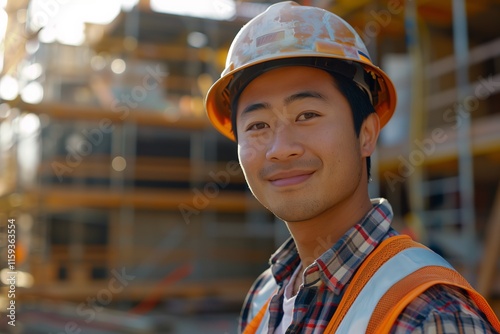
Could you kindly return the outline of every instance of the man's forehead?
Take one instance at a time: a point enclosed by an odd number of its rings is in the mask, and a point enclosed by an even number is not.
[[[284,66],[279,68],[275,68],[260,74],[247,83],[241,90],[239,96],[244,96],[248,90],[263,90],[267,92],[265,85],[269,86],[274,89],[279,89],[283,87],[286,87],[292,84],[300,86],[311,85],[324,80],[331,81],[331,75],[326,71],[312,67],[304,66]]]

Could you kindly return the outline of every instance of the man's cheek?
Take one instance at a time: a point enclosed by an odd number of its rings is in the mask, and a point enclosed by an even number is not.
[[[244,168],[246,167],[244,166],[249,164],[257,158],[257,151],[256,147],[245,142],[238,144],[238,155],[239,161],[243,169]]]

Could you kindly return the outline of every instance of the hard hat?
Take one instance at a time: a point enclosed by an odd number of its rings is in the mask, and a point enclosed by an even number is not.
[[[273,5],[244,25],[233,40],[227,55],[226,66],[219,79],[212,85],[207,94],[205,102],[208,117],[215,128],[230,139],[235,140],[231,123],[231,99],[240,91],[231,87],[237,81],[244,81],[236,84],[241,91],[249,81],[268,69],[286,65],[300,65],[313,66],[346,75],[368,93],[375,110],[380,118],[381,128],[387,123],[393,114],[396,104],[396,93],[393,83],[383,71],[372,63],[364,43],[354,29],[345,21],[331,12],[316,7],[302,6],[292,1],[285,1]],[[238,78],[246,68],[251,77],[242,80]]]

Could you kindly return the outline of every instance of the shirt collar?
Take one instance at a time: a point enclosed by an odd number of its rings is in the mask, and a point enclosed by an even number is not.
[[[393,216],[392,208],[385,198],[372,199],[372,209],[355,225],[348,230],[341,239],[334,243],[331,248],[324,253],[304,271],[304,287],[323,284],[336,294],[340,294],[343,289],[361,263],[368,255],[386,236],[390,229],[390,224]],[[293,238],[289,238],[273,255],[270,260],[271,269],[276,281],[280,285],[292,275],[300,260]]]

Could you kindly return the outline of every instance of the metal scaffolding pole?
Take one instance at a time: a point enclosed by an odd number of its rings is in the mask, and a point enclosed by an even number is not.
[[[469,82],[468,73],[469,55],[468,34],[467,15],[464,0],[453,0],[452,4],[453,18],[453,40],[456,63],[456,70],[455,74],[457,89],[457,133],[460,200],[461,209],[463,246],[472,252],[466,252],[465,262],[467,271],[470,271],[477,255],[473,252],[476,239],[475,224],[473,163],[472,159],[470,137],[470,127],[471,123],[469,111],[464,106],[464,101],[467,97]]]
[[[411,98],[410,121],[408,154],[416,149],[415,140],[420,139],[424,136],[425,123],[424,119],[426,116],[424,104],[424,80],[423,73],[424,61],[422,52],[419,17],[417,5],[416,1],[406,0],[405,5],[405,23],[407,47],[411,62]],[[423,175],[424,173],[422,165],[416,165],[414,171],[408,178],[408,189],[407,189],[410,206],[410,210],[420,216],[424,213],[425,208],[422,190]]]

